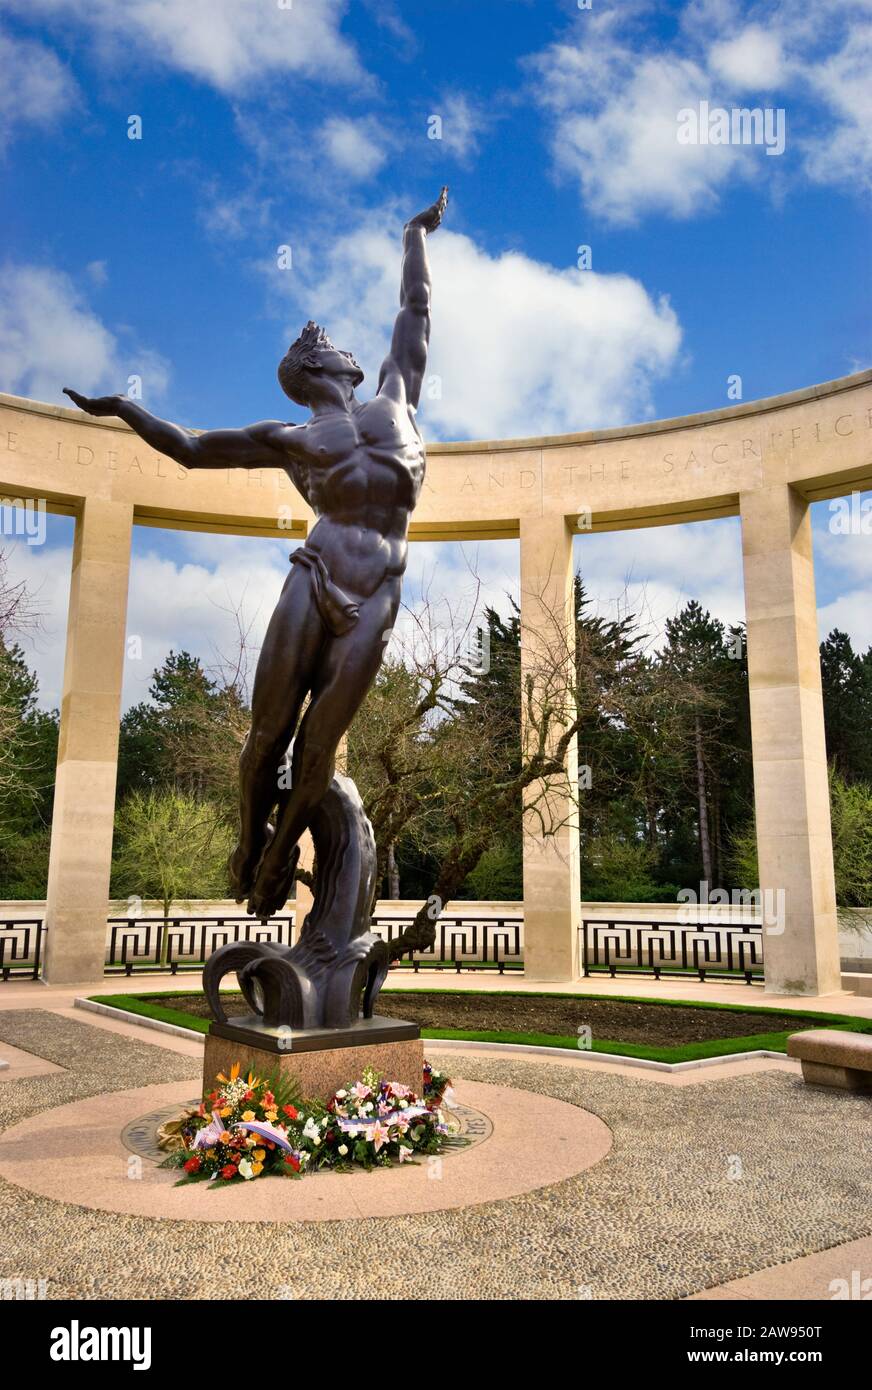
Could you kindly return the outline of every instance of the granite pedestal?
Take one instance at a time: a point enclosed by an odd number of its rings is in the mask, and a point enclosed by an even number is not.
[[[423,1044],[417,1024],[377,1016],[360,1020],[349,1029],[292,1029],[288,1027],[266,1027],[258,1017],[253,1015],[234,1018],[225,1023],[212,1022],[204,1046],[204,1090],[211,1090],[219,1071],[227,1075],[237,1061],[243,1074],[251,1070],[260,1077],[277,1075],[294,1077],[302,1098],[326,1100],[346,1083],[360,1079],[364,1067],[373,1066],[384,1079],[401,1083],[421,1095],[423,1084]]]

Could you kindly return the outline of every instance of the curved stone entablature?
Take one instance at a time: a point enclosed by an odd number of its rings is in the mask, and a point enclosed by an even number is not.
[[[788,481],[807,501],[872,487],[872,371],[789,393],[706,413],[587,433],[526,439],[429,444],[428,474],[410,534],[414,539],[517,537],[521,516],[589,516],[592,530],[623,529],[737,514],[740,494]],[[75,410],[0,394],[0,490],[6,497],[43,497],[50,510],[72,514],[85,496],[132,503],[135,523],[231,533],[302,537],[312,515],[281,469],[191,471],[152,451],[119,420],[90,418]]]

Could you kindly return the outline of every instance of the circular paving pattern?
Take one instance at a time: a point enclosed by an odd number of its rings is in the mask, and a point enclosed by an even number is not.
[[[534,1191],[578,1174],[602,1160],[611,1148],[612,1134],[604,1122],[584,1109],[548,1096],[506,1086],[463,1080],[455,1082],[457,1131],[472,1142],[434,1158],[396,1168],[342,1173],[323,1171],[299,1180],[271,1179],[216,1190],[204,1183],[177,1188],[178,1172],[157,1167],[156,1126],[191,1100],[190,1080],[98,1095],[37,1114],[6,1130],[0,1139],[0,1176],[33,1194],[100,1211],[195,1222],[275,1222],[330,1221],[418,1214],[478,1205]]]

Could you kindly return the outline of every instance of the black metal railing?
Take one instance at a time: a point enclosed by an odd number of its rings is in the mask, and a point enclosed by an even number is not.
[[[580,952],[583,977],[588,978],[593,973],[608,973],[613,979],[618,973],[651,974],[658,980],[662,974],[696,973],[700,981],[710,978],[733,979],[740,974],[748,985],[763,975],[762,927],[759,923],[723,924],[678,924],[673,921],[584,919],[580,928]]]
[[[1,919],[0,924],[0,978],[5,981],[12,977],[20,977],[38,979],[40,974],[43,938],[45,929],[42,919]]]
[[[436,938],[432,946],[396,963],[405,967],[411,966],[416,973],[421,969],[453,968],[458,973],[465,969],[496,968],[501,975],[508,969],[520,969],[524,963],[521,945],[522,916],[457,915],[440,917],[436,924]],[[371,919],[373,928],[390,943],[415,921],[414,916],[397,917],[382,912]]]
[[[695,973],[699,979],[744,977],[748,984],[762,977],[763,955],[762,926],[758,923],[724,924],[679,924],[656,919],[626,920],[585,918],[579,928],[581,969],[585,979],[596,973],[652,974],[658,980],[662,974]],[[230,941],[278,941],[292,946],[295,938],[294,916],[289,914],[262,922],[247,916],[173,916],[169,918],[111,917],[105,974],[176,973],[198,971],[214,950]],[[434,945],[396,963],[416,971],[432,969],[495,969],[500,973],[523,968],[522,916],[459,914],[438,918]],[[44,949],[45,927],[41,919],[1,919],[0,924],[0,981],[13,977],[39,979]],[[379,913],[372,918],[372,927],[390,943],[414,922],[414,916]]]
[[[108,956],[104,973],[110,975],[168,971],[173,974],[200,969],[215,949],[232,941],[275,941],[293,945],[293,915],[277,916],[265,923],[244,915],[215,917],[195,916],[174,916],[167,919],[132,917],[107,919],[110,930]]]

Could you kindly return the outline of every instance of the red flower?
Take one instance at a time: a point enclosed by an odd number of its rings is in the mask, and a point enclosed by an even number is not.
[[[292,1120],[298,1118],[298,1112],[293,1105],[285,1105],[283,1108],[283,1113]]]
[[[226,1181],[233,1179],[237,1174],[237,1167],[233,1164],[227,1164],[220,1172],[220,1177]]]
[[[275,1102],[275,1097],[271,1091],[266,1091],[263,1095],[261,1102],[265,1110],[271,1108]]]
[[[299,1172],[301,1165],[299,1158],[294,1155],[290,1155],[284,1160],[286,1164],[296,1172]]]
[[[254,1098],[254,1094],[251,1090],[247,1090],[244,1095],[243,1098],[244,1101],[250,1101]]]
[[[185,1162],[184,1167],[185,1170],[190,1173],[194,1173],[198,1172],[201,1166],[201,1161],[199,1157],[194,1156]]]

